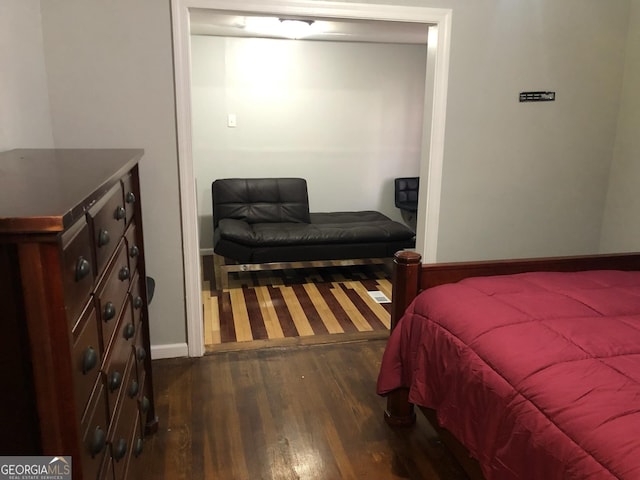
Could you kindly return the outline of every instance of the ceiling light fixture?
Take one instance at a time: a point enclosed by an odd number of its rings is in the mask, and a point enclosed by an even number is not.
[[[309,36],[310,34],[314,33],[314,28],[315,22],[310,20],[284,19],[279,19],[283,34],[286,38],[298,39]]]
[[[270,36],[283,37],[293,39],[298,39],[303,38],[319,31],[316,22],[312,20],[288,19],[282,19],[275,17],[245,17],[244,28],[248,31],[258,34]]]

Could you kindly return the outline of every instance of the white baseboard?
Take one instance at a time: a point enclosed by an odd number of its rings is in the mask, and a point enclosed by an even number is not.
[[[151,356],[152,360],[184,357],[188,357],[188,347],[187,343],[179,343],[175,344],[153,345],[151,347]]]

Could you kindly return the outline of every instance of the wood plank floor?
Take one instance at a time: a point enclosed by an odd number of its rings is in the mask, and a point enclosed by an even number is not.
[[[375,394],[375,384],[386,340],[371,340],[327,345],[308,345],[270,349],[216,353],[197,359],[156,360],[153,364],[159,431],[145,443],[148,478],[158,480],[232,479],[237,480],[272,479],[395,479],[460,480],[467,478],[446,448],[441,444],[423,416],[418,414],[418,425],[412,428],[393,430],[383,422],[385,400]]]
[[[368,338],[385,338],[388,333],[390,322],[390,303],[377,303],[368,292],[378,292],[391,299],[391,286],[388,273],[383,265],[370,265],[346,267],[308,268],[291,270],[232,273],[229,278],[229,288],[222,290],[216,289],[213,271],[213,256],[203,257],[202,295],[205,341],[207,352],[236,349],[261,348],[265,346],[317,343],[349,340],[361,333]]]

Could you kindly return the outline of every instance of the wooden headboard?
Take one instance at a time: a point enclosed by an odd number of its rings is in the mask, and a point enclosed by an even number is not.
[[[421,264],[421,257],[418,253],[410,251],[400,251],[395,254],[392,281],[392,299],[391,328],[393,329],[415,296],[423,290],[443,284],[456,282],[468,277],[513,274],[534,271],[549,271],[568,272],[590,270],[640,270],[640,253],[632,253],[574,256],[521,259],[486,261]]]

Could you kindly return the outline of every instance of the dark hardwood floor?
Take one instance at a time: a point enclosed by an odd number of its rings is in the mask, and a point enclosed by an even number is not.
[[[449,452],[444,448],[423,416],[418,414],[418,424],[413,428],[393,430],[383,422],[385,400],[375,394],[375,384],[386,340],[378,340],[215,353],[198,359],[157,360],[153,363],[159,431],[144,445],[148,455],[147,478],[155,480],[240,479],[395,479],[458,480],[467,478]]]

